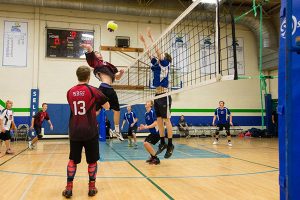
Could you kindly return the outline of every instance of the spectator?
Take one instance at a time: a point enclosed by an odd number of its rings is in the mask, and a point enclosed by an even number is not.
[[[189,128],[187,123],[186,122],[184,118],[184,115],[181,115],[181,116],[178,123],[178,127],[179,131],[184,133],[186,137],[186,138],[190,138],[189,132]]]

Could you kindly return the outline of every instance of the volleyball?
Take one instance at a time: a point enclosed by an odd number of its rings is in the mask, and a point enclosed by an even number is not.
[[[110,21],[107,23],[107,27],[108,31],[113,32],[116,30],[117,30],[118,26],[114,21]]]

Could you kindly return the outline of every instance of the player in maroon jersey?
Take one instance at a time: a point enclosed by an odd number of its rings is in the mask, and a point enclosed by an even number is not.
[[[119,71],[118,70],[115,66],[108,62],[104,61],[102,55],[98,52],[93,50],[92,46],[88,44],[81,44],[81,47],[87,50],[86,54],[86,59],[90,67],[94,68],[94,75],[103,83],[101,83],[99,88],[103,93],[105,95],[109,98],[110,108],[111,109],[113,110],[114,114],[114,124],[115,128],[114,132],[121,141],[123,141],[124,140],[121,133],[120,132],[119,126],[120,116],[120,108],[117,94],[116,93],[112,86],[111,86],[115,79],[118,80],[121,78],[124,73],[124,69]]]
[[[42,124],[44,120],[47,120],[50,126],[50,129],[53,130],[53,126],[50,120],[49,114],[46,111],[48,107],[49,106],[45,103],[43,103],[42,106],[42,110],[35,114],[32,118],[31,125],[30,129],[33,130],[34,128],[35,132],[34,134],[30,133],[29,134],[30,139],[31,137],[31,141],[29,141],[28,145],[29,149],[32,149],[37,141],[43,137],[42,133],[41,135]]]
[[[67,168],[67,184],[66,188],[63,192],[62,195],[68,198],[72,196],[73,181],[76,171],[77,166],[81,161],[82,148],[84,147],[85,149],[86,160],[88,164],[89,184],[89,189],[88,196],[94,196],[97,192],[97,188],[95,187],[95,183],[97,171],[97,162],[100,158],[99,151],[99,137],[97,129],[96,112],[96,107],[101,107],[108,110],[110,106],[107,97],[100,91],[96,88],[88,85],[90,78],[90,68],[86,66],[81,66],[77,69],[76,73],[79,83],[67,92],[67,98],[71,112],[69,123],[70,152],[69,156],[69,160]]]

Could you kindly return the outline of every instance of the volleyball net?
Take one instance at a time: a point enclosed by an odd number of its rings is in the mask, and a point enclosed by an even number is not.
[[[216,0],[215,4],[202,3],[206,0],[198,0],[193,3],[176,19],[169,26],[146,50],[127,68],[121,80],[117,81],[115,87],[121,104],[136,104],[143,103],[147,100],[151,100],[155,99],[155,88],[152,84],[153,74],[151,70],[151,63],[148,54],[156,56],[155,47],[158,47],[162,53],[167,53],[171,55],[172,59],[169,75],[169,86],[168,91],[165,95],[170,95],[220,81],[227,80],[232,80],[237,78],[236,50],[235,27],[233,16],[230,7],[231,3],[230,0],[218,1]],[[145,30],[144,37],[150,45],[150,41]]]

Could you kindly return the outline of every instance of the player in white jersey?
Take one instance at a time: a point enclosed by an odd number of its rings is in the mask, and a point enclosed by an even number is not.
[[[0,135],[0,139],[3,141],[5,141],[6,150],[6,154],[13,154],[13,152],[11,148],[10,141],[11,140],[10,129],[13,128],[16,132],[16,126],[14,122],[14,118],[12,108],[13,102],[9,100],[7,100],[5,109],[3,110],[2,111],[0,115],[0,131],[1,131]]]

